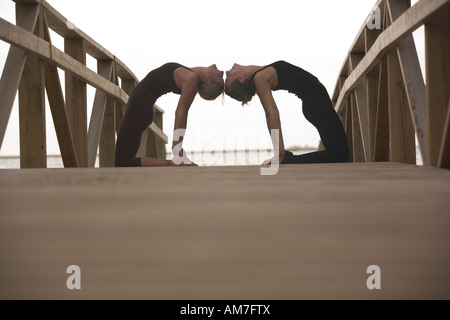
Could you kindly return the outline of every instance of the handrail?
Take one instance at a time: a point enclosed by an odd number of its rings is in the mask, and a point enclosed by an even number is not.
[[[346,129],[351,151],[351,161],[395,161],[415,164],[415,143],[416,139],[424,164],[449,168],[448,149],[450,144],[444,133],[448,131],[449,123],[445,120],[449,110],[450,84],[448,76],[450,72],[449,55],[449,32],[450,0],[421,0],[411,7],[409,0],[378,0],[362,26],[345,59],[339,74],[332,97],[333,103]],[[425,80],[422,74],[412,33],[421,26],[425,27],[426,71]]]
[[[46,167],[44,113],[44,89],[47,93],[64,164],[65,167],[94,166],[98,148],[100,155],[100,166],[113,166],[115,135],[119,127],[128,97],[138,80],[125,64],[78,28],[44,0],[13,0],[16,4],[16,26],[0,17],[0,39],[11,44],[10,50],[0,82],[0,148],[2,143],[17,90],[19,89],[19,111],[21,120],[21,167]],[[144,153],[149,156],[165,158],[165,145],[168,140],[162,129],[162,118],[163,110],[155,104],[155,121],[144,134],[147,145],[143,147]],[[86,112],[86,83],[97,89],[88,131]],[[52,45],[49,30],[52,30],[64,38],[65,42],[64,52]],[[57,68],[66,71],[66,97],[65,102],[63,96]],[[86,53],[97,60],[98,69],[97,73],[86,67]],[[41,74],[37,78],[30,75],[37,73]],[[35,149],[34,144],[41,146]],[[34,95],[32,98],[25,95]],[[118,85],[120,77],[121,86]]]

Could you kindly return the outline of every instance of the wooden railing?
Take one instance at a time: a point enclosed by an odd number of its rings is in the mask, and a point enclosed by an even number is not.
[[[351,153],[351,162],[387,161],[409,163],[416,163],[416,142],[424,164],[450,169],[450,0],[421,0],[411,7],[409,0],[379,0],[363,25],[350,49],[339,74],[332,99],[347,132]],[[425,77],[423,77],[412,32],[424,25],[425,39]]]
[[[64,167],[94,167],[98,151],[100,166],[114,166],[115,138],[120,125],[129,95],[138,82],[136,76],[117,58],[71,23],[44,0],[13,0],[16,4],[16,26],[0,18],[0,39],[11,44],[0,82],[0,148],[1,148],[17,91],[19,91],[20,155],[21,168],[36,167],[46,167],[45,91],[46,91]],[[144,134],[138,156],[144,155],[165,159],[165,146],[167,138],[163,131],[163,110],[155,105],[155,120]],[[89,126],[87,122],[87,84],[96,89]],[[64,38],[64,53],[51,44],[50,29]],[[86,67],[86,53],[97,60],[97,73]],[[58,71],[58,67],[65,71],[65,92],[63,93]]]

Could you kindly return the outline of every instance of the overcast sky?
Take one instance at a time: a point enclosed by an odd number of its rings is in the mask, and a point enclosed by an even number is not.
[[[225,1],[205,0],[167,0],[163,1],[143,0],[76,0],[47,0],[48,3],[79,28],[126,64],[140,80],[150,71],[167,62],[177,62],[189,67],[217,64],[218,68],[225,71],[231,68],[232,63],[264,65],[283,59],[301,67],[317,76],[332,95],[337,77],[348,51],[356,36],[377,0],[277,0],[229,0]],[[211,102],[205,101],[197,96],[190,110],[184,146],[186,150],[211,150],[271,147],[270,136],[267,129],[263,110],[256,95],[245,108],[229,97]],[[317,146],[319,137],[315,128],[305,120],[301,111],[301,100],[285,91],[278,91],[273,93],[279,109],[286,149],[293,146]],[[0,155],[19,154],[18,114],[16,101],[10,120]],[[171,142],[175,109],[179,95],[168,94],[158,99],[157,104],[165,110],[164,121],[164,130]],[[50,112],[47,106],[47,154],[60,154]],[[10,0],[0,0],[0,17],[15,24],[14,2]],[[2,72],[9,45],[0,40],[0,67]],[[88,86],[88,107],[90,112],[95,90]],[[52,42],[62,50],[62,39],[52,34]],[[95,61],[88,58],[88,66],[95,69]],[[418,43],[419,50],[423,43]]]

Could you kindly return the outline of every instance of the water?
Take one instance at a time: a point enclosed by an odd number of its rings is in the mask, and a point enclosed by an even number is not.
[[[0,157],[0,169],[19,169],[20,167],[20,157],[18,156],[2,156],[4,157]],[[57,155],[48,155],[47,158],[47,167],[50,168],[64,168],[61,156]]]
[[[273,152],[269,149],[262,149],[260,150],[237,150],[189,151],[186,152],[189,159],[200,166],[222,166],[245,165],[258,165],[262,164],[264,160],[270,159],[273,155]],[[5,156],[0,158],[0,169],[20,169],[20,158],[17,156]],[[47,158],[47,168],[64,168],[61,157],[58,155],[49,155]],[[297,155],[314,151],[316,149],[304,148],[292,152]],[[422,165],[422,160],[419,152],[416,152],[416,162],[418,165]],[[166,158],[171,160],[172,156],[168,151]],[[95,167],[98,167],[98,156],[97,158]]]
[[[261,165],[265,160],[269,159],[273,156],[273,152],[269,149],[262,149],[260,150],[215,150],[193,151],[187,151],[186,153],[189,159],[200,166],[222,166],[245,165]],[[20,169],[20,157],[16,156],[8,156],[6,157],[0,157],[0,169]],[[64,168],[63,163],[60,155],[49,155],[47,158],[47,168]],[[294,152],[294,154],[300,154],[313,151],[313,149],[302,149]],[[172,159],[172,154],[168,151],[166,159]],[[98,156],[97,158],[95,167],[98,167]]]

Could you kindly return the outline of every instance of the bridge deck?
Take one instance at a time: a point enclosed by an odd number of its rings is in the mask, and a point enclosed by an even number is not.
[[[263,299],[450,299],[450,170],[393,163],[283,165],[276,176],[261,176],[258,166],[227,167],[47,169],[0,170],[0,299],[7,299]],[[66,286],[68,265],[78,265],[81,270],[81,290],[69,290]],[[380,266],[381,289],[368,290],[366,283],[369,276],[366,272],[369,265]]]

